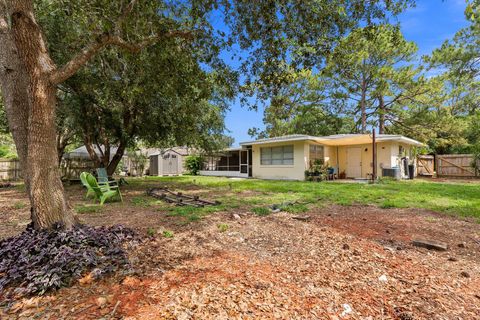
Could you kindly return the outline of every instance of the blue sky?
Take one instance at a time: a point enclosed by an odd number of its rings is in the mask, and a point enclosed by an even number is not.
[[[417,0],[417,4],[415,8],[410,9],[399,16],[402,30],[406,39],[412,41],[416,42],[419,48],[419,56],[428,54],[434,49],[440,46],[447,39],[452,38],[456,32],[467,24],[464,16],[465,0]],[[238,100],[231,105],[231,110],[227,112],[225,121],[227,129],[230,130],[229,134],[235,138],[235,146],[240,142],[252,140],[247,132],[250,127],[258,127],[263,128],[263,110],[253,111],[241,107]]]

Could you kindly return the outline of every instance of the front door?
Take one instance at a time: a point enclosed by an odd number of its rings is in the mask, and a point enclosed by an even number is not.
[[[362,174],[361,148],[357,147],[353,148],[348,148],[347,151],[347,177],[352,178],[361,178]]]
[[[248,174],[248,150],[241,150],[240,153],[240,173],[244,174]]]

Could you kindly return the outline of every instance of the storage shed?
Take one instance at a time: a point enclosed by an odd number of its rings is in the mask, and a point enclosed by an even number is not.
[[[175,147],[162,150],[157,153],[150,155],[150,176],[178,175],[183,174],[184,170],[184,157],[189,154],[188,148],[179,147]]]

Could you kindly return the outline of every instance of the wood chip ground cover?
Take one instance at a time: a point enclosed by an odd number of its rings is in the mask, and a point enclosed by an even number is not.
[[[65,288],[46,296],[21,299],[10,305],[2,304],[0,319],[100,319],[323,319],[478,319],[480,314],[480,225],[471,221],[414,209],[382,209],[372,206],[340,206],[314,207],[307,214],[312,217],[307,221],[294,220],[291,213],[280,212],[261,218],[243,207],[233,210],[211,214],[198,222],[187,224],[179,223],[179,217],[170,216],[152,206],[136,206],[128,201],[143,194],[138,190],[125,191],[125,205],[110,204],[97,213],[81,215],[88,224],[114,224],[120,221],[140,230],[151,225],[160,231],[148,238],[136,249],[129,252],[135,273],[126,277],[120,274],[98,282],[85,280],[69,288]],[[28,217],[28,209],[8,209],[0,231],[2,237],[16,232]],[[447,243],[450,248],[444,252],[436,252],[412,246],[410,241],[420,236]],[[7,208],[14,201],[26,201],[19,191],[7,190],[10,200],[5,200],[5,193],[0,193],[0,207]],[[174,238],[163,238],[161,230],[172,230]],[[228,225],[228,229],[221,233],[217,227],[219,223]],[[80,195],[72,192],[73,201],[81,201]]]

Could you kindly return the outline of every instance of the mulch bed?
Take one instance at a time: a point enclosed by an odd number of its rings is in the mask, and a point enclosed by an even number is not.
[[[0,314],[0,318],[31,317],[55,318],[60,317],[88,319],[123,317],[127,319],[206,319],[214,318],[235,319],[445,319],[476,319],[480,313],[480,271],[479,246],[474,240],[480,235],[480,228],[478,224],[424,212],[395,209],[384,210],[373,207],[338,207],[322,209],[311,213],[312,219],[308,221],[295,221],[289,213],[279,213],[261,218],[247,212],[239,212],[240,220],[228,213],[212,215],[184,230],[176,231],[174,238],[169,239],[158,236],[146,239],[130,256],[137,274],[126,278],[114,277],[98,282],[78,284],[44,297],[21,301],[8,312]],[[439,241],[453,235],[458,237],[449,241],[451,248],[445,252],[436,252],[411,246],[410,240],[419,233],[423,233]],[[228,231],[220,232],[216,225],[225,223],[229,225]],[[439,233],[445,225],[450,226],[444,235]],[[452,245],[460,241],[465,243],[463,248]],[[388,218],[388,229],[381,222]],[[351,220],[347,219],[350,208]]]

